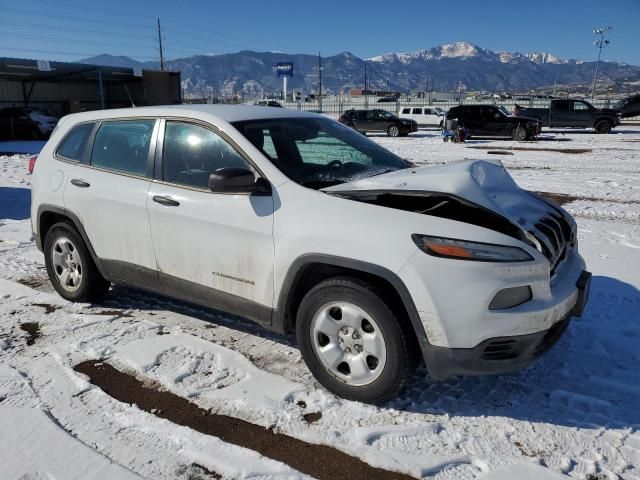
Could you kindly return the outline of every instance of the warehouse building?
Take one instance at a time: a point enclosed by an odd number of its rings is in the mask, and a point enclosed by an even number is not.
[[[26,107],[46,110],[58,116],[66,114],[89,110],[135,106],[176,104],[181,103],[180,73],[62,62],[58,62],[0,57],[0,108],[9,107]]]

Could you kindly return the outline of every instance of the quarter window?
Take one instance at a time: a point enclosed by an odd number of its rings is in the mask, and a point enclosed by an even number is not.
[[[57,155],[70,160],[80,161],[82,157],[88,140],[94,127],[95,123],[86,123],[74,127],[66,136],[60,144],[57,150]]]
[[[187,186],[208,189],[208,182],[210,174],[222,168],[230,167],[243,168],[250,168],[246,160],[222,138],[211,130],[197,125],[181,122],[167,121],[165,129],[163,160],[163,180],[169,182]]]
[[[132,120],[130,121],[114,121],[104,122],[97,132],[91,157],[91,165],[111,170],[137,175],[144,176],[146,172],[150,141],[156,120]]]

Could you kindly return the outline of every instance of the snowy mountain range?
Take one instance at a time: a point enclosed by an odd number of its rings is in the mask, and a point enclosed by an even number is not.
[[[593,77],[595,62],[561,58],[545,52],[525,53],[487,50],[467,42],[456,42],[410,53],[389,53],[364,59],[347,52],[322,58],[323,91],[330,93],[344,92],[364,85],[364,66],[366,62],[370,88],[406,92],[426,89],[427,85],[437,91],[448,91],[456,89],[461,85],[467,90],[504,91],[521,91],[556,84],[589,85]],[[294,77],[289,80],[289,87],[305,94],[318,92],[318,59],[315,55],[272,52],[241,51],[216,55],[200,55],[166,61],[166,68],[182,72],[183,89],[192,94],[206,96],[239,93],[250,95],[279,92],[282,82],[275,75],[276,62],[289,61],[294,63]],[[601,85],[614,85],[617,91],[624,90],[626,86],[640,80],[640,67],[617,62],[602,61],[600,65]],[[148,68],[157,68],[157,62],[138,62],[127,57],[104,55],[81,60],[85,63]]]

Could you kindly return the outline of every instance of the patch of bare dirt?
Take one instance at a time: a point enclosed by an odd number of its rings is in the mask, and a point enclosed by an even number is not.
[[[303,415],[304,420],[310,425],[318,421],[322,418],[322,414],[319,412],[314,412],[312,413],[308,413]]]
[[[40,307],[45,309],[45,314],[50,314],[62,308],[61,306],[43,303],[33,303],[32,306],[35,306]]]
[[[640,201],[634,200],[618,200],[595,197],[575,196],[561,193],[547,192],[534,192],[538,195],[560,206],[579,200],[597,202],[608,202],[624,204],[640,204]]]
[[[204,434],[217,437],[226,442],[253,450],[264,456],[284,463],[301,472],[318,479],[365,480],[377,479],[384,480],[414,478],[407,475],[375,468],[357,458],[348,455],[330,446],[311,444],[240,419],[212,413],[199,407],[185,399],[170,392],[153,389],[133,376],[122,372],[108,364],[94,361],[87,361],[74,366],[75,370],[88,376],[91,382],[119,401],[131,404],[136,404],[138,408],[179,425],[187,427]]]
[[[38,322],[28,322],[20,324],[20,328],[28,334],[26,342],[28,346],[32,346],[40,335],[40,328]]]
[[[514,153],[510,151],[504,150],[489,150],[488,149],[487,154],[502,155],[514,155]]]
[[[537,148],[517,146],[507,146],[499,148],[502,150],[525,151],[535,151],[554,152],[572,154],[579,154],[588,153],[592,152],[592,149],[582,148]],[[485,146],[470,146],[466,148],[478,149],[485,150],[495,150],[495,147]]]

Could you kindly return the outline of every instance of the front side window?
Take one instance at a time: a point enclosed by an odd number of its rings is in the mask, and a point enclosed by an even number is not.
[[[588,106],[584,103],[580,102],[575,102],[574,105],[574,111],[584,111],[588,110]]]
[[[72,129],[61,142],[57,150],[57,155],[66,159],[77,161],[81,160],[88,140],[94,127],[95,123],[86,123],[77,126]]]
[[[410,108],[404,108],[402,112],[402,114],[410,114],[411,110]]]
[[[209,175],[222,168],[232,167],[239,168],[251,168],[246,160],[230,145],[220,136],[208,129],[198,125],[175,121],[166,121],[163,150],[163,180],[169,182],[196,188],[208,189]]]
[[[96,135],[91,158],[91,165],[98,167],[134,175],[144,176],[146,172],[149,149],[155,121],[150,119],[142,120],[110,121],[102,123]]]
[[[239,122],[234,123],[235,127],[281,171],[289,178],[304,186],[317,189],[402,169],[409,168],[411,164],[346,126],[325,118],[312,119],[306,118],[281,118]]]

